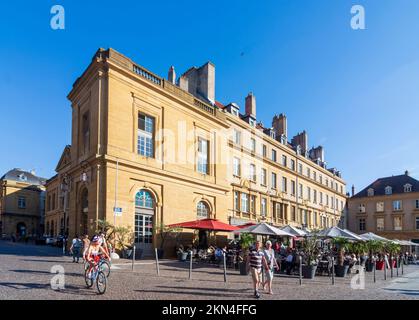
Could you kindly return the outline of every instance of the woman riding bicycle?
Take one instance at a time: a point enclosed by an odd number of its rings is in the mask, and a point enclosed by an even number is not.
[[[92,239],[88,250],[86,256],[86,260],[90,262],[98,263],[100,260],[100,256],[103,254],[106,258],[106,259],[110,260],[109,254],[107,252],[101,245],[99,236],[95,235]]]

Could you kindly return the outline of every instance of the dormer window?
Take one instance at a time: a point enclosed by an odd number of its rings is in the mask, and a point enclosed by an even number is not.
[[[249,122],[250,126],[255,127],[256,125],[256,121],[254,119],[250,118],[249,117]]]
[[[387,186],[385,189],[385,194],[387,195],[391,195],[392,193],[392,187],[391,186]]]
[[[285,145],[287,144],[287,140],[285,135],[281,135],[281,143]]]
[[[374,196],[374,189],[373,188],[369,188],[368,191],[368,195],[369,197]]]
[[[27,181],[27,177],[22,173],[23,174],[19,174],[18,177],[20,181]]]
[[[409,193],[407,192],[412,192],[412,185],[408,184],[404,185],[404,192]]]
[[[274,131],[272,129],[270,132],[270,136],[272,139],[276,139],[276,136]]]
[[[231,108],[231,114],[233,114],[233,115],[238,117],[239,116],[239,112],[238,109],[234,108]]]

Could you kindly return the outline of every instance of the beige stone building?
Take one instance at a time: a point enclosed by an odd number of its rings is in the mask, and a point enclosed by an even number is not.
[[[378,179],[358,193],[352,196],[348,201],[348,223],[350,230],[359,233],[372,232],[389,239],[409,240],[415,242],[419,242],[419,181],[410,176],[407,171],[402,175],[387,177]]]
[[[36,176],[34,172],[28,172],[21,169],[13,169],[4,174],[0,179],[0,237],[6,237],[15,236],[16,238],[33,237],[43,234],[45,209],[44,205],[45,199],[45,179]]]
[[[265,128],[256,118],[256,98],[252,93],[246,97],[244,114],[236,103],[222,104],[215,99],[215,66],[211,63],[191,68],[177,79],[174,68],[170,67],[168,80],[159,77],[112,49],[107,50],[99,49],[88,67],[75,83],[68,97],[72,105],[72,144],[66,148],[56,169],[57,175],[47,182],[47,225],[54,225],[54,231],[62,218],[64,230],[68,227],[70,236],[95,232],[97,219],[106,219],[117,225],[132,226],[137,246],[149,251],[160,243],[159,226],[209,217],[236,225],[252,221],[267,221],[277,225],[290,224],[312,228],[320,228],[339,224],[346,201],[345,184],[339,171],[327,168],[322,147],[308,149],[308,136],[305,131],[288,140],[286,116],[274,116],[272,127]],[[63,205],[50,206],[50,197],[57,203]],[[200,233],[200,241],[204,241],[207,235]]]

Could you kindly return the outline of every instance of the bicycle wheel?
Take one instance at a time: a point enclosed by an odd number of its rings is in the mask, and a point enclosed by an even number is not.
[[[90,265],[91,264],[87,261],[85,261],[84,265],[84,269],[85,271],[89,269]]]
[[[99,294],[103,294],[106,292],[107,284],[107,278],[103,271],[99,271],[96,280],[97,289],[99,293]]]
[[[110,267],[110,263],[107,261],[102,261],[100,266],[101,270],[102,271],[103,271],[107,278],[108,277],[109,277],[111,269]]]
[[[85,272],[85,277],[84,275],[85,281],[87,288],[91,288],[93,285],[93,272],[95,271],[88,269]]]

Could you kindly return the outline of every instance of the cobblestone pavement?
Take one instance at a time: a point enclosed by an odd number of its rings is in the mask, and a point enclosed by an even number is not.
[[[71,257],[62,256],[59,249],[46,246],[27,245],[0,241],[0,299],[163,299],[185,300],[190,299],[252,299],[251,276],[240,276],[236,270],[227,270],[227,283],[224,283],[223,270],[215,266],[204,266],[194,263],[193,267],[192,280],[188,280],[189,264],[176,261],[166,260],[160,261],[160,276],[157,276],[155,262],[151,260],[137,260],[132,271],[130,261],[114,260],[111,274],[109,278],[107,292],[103,295],[97,295],[96,291],[85,287],[82,264],[72,263]],[[274,295],[262,294],[261,299],[285,300],[290,299],[308,299],[312,300],[345,299],[419,299],[419,266],[409,266],[404,268],[404,275],[397,277],[390,278],[390,270],[388,274],[388,278],[385,282],[383,271],[377,271],[377,282],[373,284],[372,273],[366,273],[365,289],[354,290],[350,286],[352,275],[345,278],[335,278],[335,285],[331,285],[331,278],[324,276],[317,276],[312,280],[304,280],[300,287],[298,277],[276,276],[274,280]],[[61,265],[65,271],[65,288],[58,291],[50,289],[52,276],[51,269],[54,265]]]

